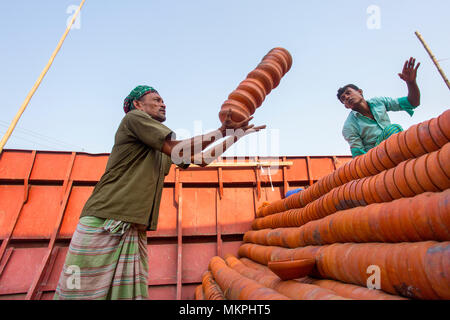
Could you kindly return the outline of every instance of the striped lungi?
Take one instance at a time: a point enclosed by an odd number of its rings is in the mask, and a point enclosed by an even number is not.
[[[86,216],[81,218],[73,235],[66,258],[54,296],[54,300],[76,299],[81,300],[108,300],[125,299],[136,300],[148,298],[148,287],[147,283],[148,273],[148,264],[147,241],[145,227],[125,222],[99,218],[91,216]]]

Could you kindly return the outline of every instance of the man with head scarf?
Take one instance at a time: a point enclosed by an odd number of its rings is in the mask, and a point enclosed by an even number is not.
[[[221,155],[229,147],[244,135],[261,130],[266,126],[255,127],[248,124],[252,117],[238,123],[231,121],[231,111],[220,128],[207,134],[182,141],[175,140],[175,135],[169,128],[162,124],[166,119],[166,107],[162,98],[154,88],[141,85],[132,90],[124,102],[125,115],[120,124],[115,136],[115,142],[108,160],[105,171],[83,208],[77,228],[72,238],[55,294],[54,299],[148,299],[148,277],[147,230],[156,230],[164,178],[169,172],[172,162],[185,169],[196,159],[201,167],[206,165]],[[218,139],[227,135],[231,136],[207,153],[202,151]]]
[[[349,144],[352,156],[355,157],[364,154],[390,136],[403,130],[401,126],[397,124],[391,124],[387,111],[406,111],[411,117],[416,107],[420,105],[420,92],[416,82],[417,70],[420,65],[420,62],[415,67],[415,58],[411,58],[405,62],[402,72],[398,74],[401,79],[406,82],[408,90],[408,96],[395,99],[388,97],[377,97],[366,100],[363,96],[363,91],[354,84],[349,84],[339,89],[337,95],[338,98],[345,107],[352,110],[346,120],[341,133]]]

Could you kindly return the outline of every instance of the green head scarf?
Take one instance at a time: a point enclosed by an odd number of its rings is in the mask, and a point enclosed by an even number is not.
[[[124,109],[125,113],[127,113],[133,109],[135,109],[134,104],[133,106],[133,101],[139,99],[146,94],[150,92],[154,92],[158,93],[154,88],[149,86],[143,85],[139,85],[131,91],[129,95],[125,98],[124,103]]]

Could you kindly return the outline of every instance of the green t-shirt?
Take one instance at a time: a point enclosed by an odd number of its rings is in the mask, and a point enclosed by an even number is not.
[[[169,172],[172,162],[169,156],[161,152],[163,144],[167,137],[173,133],[170,129],[143,111],[135,109],[127,113],[120,124],[115,136],[115,142],[108,160],[105,171],[90,197],[85,204],[80,217],[87,216],[93,216],[140,224],[149,226],[147,230],[156,230],[164,179]],[[187,164],[180,167],[187,168]]]
[[[367,100],[370,109],[375,119],[374,120],[363,115],[356,111],[351,111],[344,124],[342,131],[345,140],[349,143],[351,152],[353,156],[363,154],[372,148],[375,147],[377,139],[386,127],[392,124],[387,113],[389,111],[405,111],[411,116],[413,115],[415,107],[411,105],[406,97],[397,98],[397,99],[386,97],[376,97],[371,99]]]

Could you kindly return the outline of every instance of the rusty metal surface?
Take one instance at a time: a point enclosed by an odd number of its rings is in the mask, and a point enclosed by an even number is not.
[[[292,161],[292,166],[276,168],[272,167],[268,177],[268,169],[259,167],[235,167],[191,168],[187,170],[180,170],[173,166],[165,180],[157,231],[148,232],[149,272],[149,299],[193,299],[196,286],[201,283],[201,275],[207,269],[209,260],[216,255],[222,256],[228,253],[236,255],[244,233],[250,229],[257,208],[265,201],[280,199],[288,190],[309,185],[351,159],[349,156],[324,156],[320,157],[240,158],[239,162],[278,161]],[[61,271],[69,243],[84,205],[104,171],[109,154],[97,154],[20,150],[4,150],[0,157],[0,258],[0,299],[51,299]],[[222,158],[220,162],[235,162],[235,158]]]

